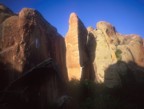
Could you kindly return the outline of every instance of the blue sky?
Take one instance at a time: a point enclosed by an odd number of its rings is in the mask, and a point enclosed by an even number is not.
[[[109,22],[116,27],[116,29],[119,33],[126,34],[134,34],[134,33],[139,35],[144,38],[144,0],[0,0],[0,3],[2,3],[9,7],[10,9],[16,13],[17,13],[24,7],[34,8],[35,9],[39,11],[49,23],[56,27],[59,33],[64,36],[68,30],[68,22],[70,13],[75,12],[83,22],[84,23],[86,27],[91,26],[95,28],[96,28],[96,23],[99,21],[105,21]]]

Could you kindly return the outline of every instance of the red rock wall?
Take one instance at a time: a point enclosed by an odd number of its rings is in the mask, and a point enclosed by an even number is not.
[[[40,13],[32,9],[25,8],[20,11],[18,15],[14,15],[8,18],[0,24],[0,29],[1,27],[0,34],[0,62],[1,66],[5,66],[0,68],[0,79],[2,84],[6,84],[2,86],[4,86],[14,80],[20,75],[31,68],[48,58],[52,58],[59,67],[60,73],[61,71],[61,76],[65,82],[68,80],[66,66],[65,52],[66,52],[64,39],[61,35],[57,33],[57,31],[52,25],[45,21],[43,17],[40,14]]]

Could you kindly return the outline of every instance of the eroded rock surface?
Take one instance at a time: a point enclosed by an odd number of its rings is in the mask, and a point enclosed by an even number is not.
[[[87,54],[86,41],[87,43],[87,31],[84,25],[75,13],[73,13],[70,15],[69,24],[69,29],[67,33],[65,38],[66,46],[66,53],[67,67],[69,78],[70,79],[75,78],[79,80],[80,80],[82,73],[81,75],[82,71],[82,67],[85,67],[87,63],[88,59]]]
[[[144,53],[143,40],[140,36],[133,34],[127,35],[123,35],[117,32],[114,26],[107,22],[101,21],[96,24],[96,30],[92,27],[86,28],[78,16],[74,13],[70,14],[69,25],[69,29],[64,39],[57,31],[56,28],[46,21],[38,11],[28,8],[23,8],[18,14],[14,14],[10,9],[0,3],[0,67],[0,79],[1,89],[17,78],[23,73],[48,58],[52,58],[54,62],[58,65],[58,69],[61,73],[61,77],[65,81],[71,80],[73,78],[80,80],[84,80],[86,79],[93,80],[98,83],[104,83],[106,86],[111,88],[119,86],[123,86],[124,84],[128,84],[134,81],[139,82],[143,81],[144,77]]]
[[[11,11],[7,10],[7,9],[8,8],[2,8],[5,6],[0,6],[0,9],[3,9],[7,11],[5,11],[1,10],[4,12],[12,15],[3,21],[0,25],[0,67],[0,80],[3,87],[4,87],[17,78],[23,73],[48,58],[52,58],[57,65],[59,66],[58,69],[61,73],[61,77],[66,81],[68,80],[67,76],[66,65],[65,53],[66,51],[64,39],[57,31],[54,27],[45,20],[38,11],[28,8],[24,8],[20,11],[18,15],[13,15]]]
[[[135,81],[141,79],[142,81],[143,76],[139,76],[139,74],[144,76],[144,72],[142,68],[144,67],[144,56],[143,39],[139,36],[134,34],[126,35],[122,35],[116,31],[115,27],[109,23],[104,21],[101,21],[96,24],[96,30],[92,27],[85,28],[83,24],[75,13],[70,14],[69,25],[69,29],[65,39],[66,43],[67,52],[66,55],[67,66],[69,78],[70,80],[73,78],[80,80],[86,79],[93,80],[97,83],[103,83],[108,87],[110,88],[122,86],[125,84],[129,84]],[[131,67],[135,65],[137,66],[133,68],[133,71]],[[126,80],[126,83],[122,82]],[[138,72],[140,73],[135,73]]]
[[[100,83],[104,83],[107,87],[111,88],[119,86],[123,86],[125,84],[129,84],[133,82],[136,80],[142,80],[144,74],[144,70],[142,69],[144,66],[143,57],[144,59],[144,55],[143,41],[141,37],[140,39],[140,36],[132,34],[130,35],[122,35],[116,32],[114,27],[110,24],[106,22],[102,21],[97,23],[97,27],[96,30],[89,29],[89,33],[94,35],[93,36],[95,37],[96,41],[95,59],[93,65],[96,66],[95,74],[96,78],[96,82]],[[130,82],[123,83],[123,81],[128,81]],[[135,65],[137,65],[135,67],[131,68],[131,67]],[[90,46],[89,49],[91,48]],[[135,73],[138,72],[140,73]],[[140,74],[141,76],[138,75]]]

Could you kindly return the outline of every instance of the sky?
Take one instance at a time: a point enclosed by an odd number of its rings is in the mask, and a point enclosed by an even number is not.
[[[12,10],[13,12],[18,13],[23,7],[33,8],[39,11],[47,21],[55,27],[56,27],[58,31],[61,35],[65,36],[68,30],[68,22],[70,14],[70,13],[75,12],[82,21],[86,27],[91,26],[96,29],[96,23],[99,21],[106,21],[110,23],[114,26],[116,27],[117,32],[121,33],[122,34],[137,34],[144,38],[144,0],[0,0],[0,3],[4,4]]]

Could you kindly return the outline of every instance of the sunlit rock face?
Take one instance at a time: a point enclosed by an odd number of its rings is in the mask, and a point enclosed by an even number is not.
[[[116,33],[112,25],[106,22],[98,22],[97,25],[97,29],[90,32],[95,36],[96,40],[96,45],[95,56],[94,65],[97,66],[96,73],[95,72],[96,77],[96,81],[99,83],[103,83],[104,81],[105,69],[111,64],[116,62],[117,61],[114,50],[116,49],[115,46],[117,44],[117,40]]]
[[[125,84],[129,84],[135,81],[135,80],[138,81],[144,77],[143,71],[142,67],[144,67],[144,60],[143,62],[144,57],[144,53],[143,42],[142,38],[140,38],[140,36],[132,34],[133,35],[122,35],[116,32],[114,27],[110,24],[106,22],[102,21],[97,23],[97,27],[96,30],[90,29],[88,29],[90,35],[92,33],[96,40],[96,49],[93,54],[95,54],[95,58],[93,64],[95,67],[93,68],[96,68],[95,73],[96,79],[94,80],[98,83],[104,83],[107,87],[111,88],[115,87],[122,86]],[[124,81],[128,81],[126,83],[122,82]],[[92,47],[88,47],[89,49]],[[140,73],[135,73],[138,72]]]
[[[73,78],[80,80],[81,79],[82,80],[86,79],[93,80],[97,83],[104,83],[107,87],[111,88],[115,87],[119,87],[132,84],[136,81],[142,80],[144,76],[144,74],[142,73],[144,65],[144,54],[143,41],[141,37],[137,35],[133,34],[129,35],[122,35],[117,32],[114,26],[107,22],[103,21],[98,22],[96,25],[96,30],[92,27],[85,28],[83,24],[75,13],[70,14],[69,24],[69,28],[68,33],[67,33],[65,38],[66,46],[66,56],[67,66],[69,78],[70,80]],[[138,72],[140,73],[135,73]]]
[[[57,30],[42,17],[40,13],[35,10],[27,8],[22,9],[19,13],[18,15],[14,15],[10,10],[3,11],[3,9],[8,9],[5,7],[0,5],[0,14],[0,15],[4,16],[1,13],[7,13],[11,15],[4,20],[0,20],[3,21],[0,25],[0,65],[1,63],[0,72],[0,80],[3,86],[3,87],[10,83],[12,81],[16,79],[20,75],[31,68],[48,58],[52,58],[59,67],[59,69],[58,69],[61,73],[61,77],[63,77],[63,80],[67,81],[68,80],[66,70],[65,49],[66,51],[64,39],[60,34],[58,34]]]
[[[68,74],[70,81],[73,78],[80,80],[82,73],[82,67],[84,68],[86,65],[88,60],[87,51],[86,53],[87,48],[86,47],[87,35],[87,31],[85,27],[81,21],[75,13],[73,13],[70,15],[69,22],[69,29],[67,33],[65,38],[66,46],[66,59]]]
[[[144,65],[144,60],[143,62],[144,57],[143,53],[144,53],[143,43],[143,39],[139,36],[134,34],[128,35],[124,35],[122,36],[118,34],[119,39],[120,38],[123,37],[123,41],[121,43],[123,44],[119,45],[118,44],[118,48],[122,50],[123,51],[122,54],[122,61],[128,62],[131,61],[135,62],[136,64],[143,67]],[[128,55],[128,52],[130,56],[125,56]],[[127,49],[127,53],[126,51],[125,49]]]

